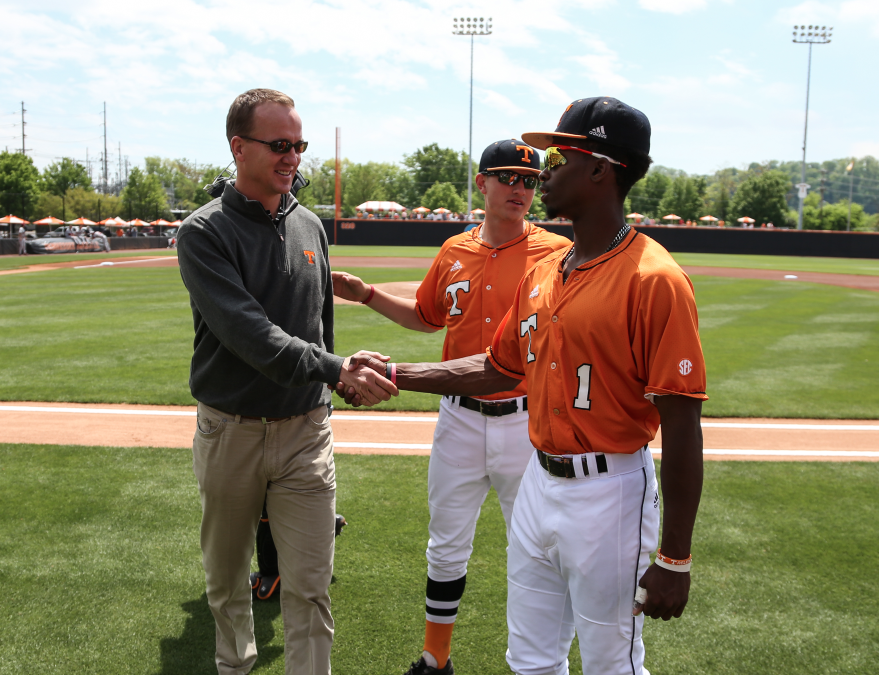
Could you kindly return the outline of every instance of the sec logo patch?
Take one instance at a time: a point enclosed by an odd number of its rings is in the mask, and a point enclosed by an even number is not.
[[[678,368],[681,375],[687,375],[691,373],[692,369],[692,365],[691,361],[687,359],[683,359],[679,364]]]

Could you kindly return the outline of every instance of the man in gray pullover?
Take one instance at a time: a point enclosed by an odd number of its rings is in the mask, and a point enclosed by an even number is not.
[[[180,272],[190,295],[195,335],[189,387],[198,403],[197,428],[193,444],[193,464],[203,507],[201,539],[209,605],[216,621],[216,662],[219,675],[249,673],[256,659],[249,574],[256,529],[265,502],[278,552],[287,675],[329,675],[333,628],[328,590],[332,574],[335,516],[335,479],[327,386],[341,384],[360,393],[366,402],[375,403],[398,393],[393,384],[370,369],[349,366],[349,360],[333,354],[333,294],[326,237],[319,219],[297,203],[291,189],[306,142],[302,140],[302,123],[290,97],[274,90],[256,89],[238,96],[227,113],[227,135],[237,168],[237,181],[226,183],[221,196],[187,217],[177,237]]]

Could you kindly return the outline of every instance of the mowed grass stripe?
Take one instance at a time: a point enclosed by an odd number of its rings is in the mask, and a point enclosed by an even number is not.
[[[198,538],[200,508],[189,449],[95,448],[55,446],[0,445],[0,579],[5,595],[0,616],[0,673],[51,675],[77,672],[199,675],[213,673],[214,622],[206,604]],[[705,487],[693,544],[694,570],[690,604],[682,620],[646,622],[647,666],[654,675],[685,673],[693,675],[784,675],[804,672],[850,674],[869,672],[879,658],[879,600],[873,590],[879,569],[879,547],[875,535],[879,464],[711,462],[705,466]],[[403,672],[422,647],[424,613],[427,457],[337,456],[338,507],[351,524],[337,541],[332,601],[336,625],[334,672],[376,674]],[[505,524],[493,493],[482,509],[453,647],[456,670],[463,673],[505,674]],[[254,604],[260,673],[283,673],[283,638],[279,604],[275,601]],[[575,649],[570,672],[581,671]]]
[[[187,383],[193,336],[188,296],[175,268],[103,268],[58,270],[47,274],[0,276],[0,328],[4,338],[0,345],[0,400],[57,401],[111,403],[193,404]],[[700,314],[700,330],[709,373],[708,391],[711,398],[703,409],[708,416],[873,419],[879,415],[879,293],[822,285],[696,276],[694,282]],[[336,352],[347,355],[363,348],[379,350],[402,362],[439,361],[444,331],[432,334],[407,331],[363,306],[336,306]],[[371,283],[419,280],[424,269],[365,268],[348,270]],[[379,409],[438,410],[438,397],[405,392]]]

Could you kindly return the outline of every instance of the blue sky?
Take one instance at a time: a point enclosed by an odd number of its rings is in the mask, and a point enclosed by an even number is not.
[[[302,117],[310,156],[333,157],[335,126],[341,127],[343,155],[355,161],[394,161],[428,142],[465,150],[468,142],[469,38],[451,35],[453,16],[492,16],[494,34],[475,40],[474,155],[494,140],[554,128],[563,109],[574,99],[593,95],[614,96],[646,112],[653,125],[652,155],[657,163],[698,173],[770,159],[795,160],[801,157],[808,46],[791,43],[792,24],[817,23],[835,26],[832,44],[814,47],[808,157],[812,161],[852,155],[879,154],[879,50],[879,3],[875,0],[776,2],[761,0],[488,0],[478,3],[384,0],[238,0],[153,0],[147,4],[97,0],[0,2],[0,147],[21,147],[19,103],[25,101],[29,153],[40,168],[61,156],[96,158],[102,148],[101,105],[106,101],[112,173],[119,145],[135,165],[150,154],[226,165],[230,157],[224,138],[224,117],[234,95],[254,86],[277,88],[293,96]]]

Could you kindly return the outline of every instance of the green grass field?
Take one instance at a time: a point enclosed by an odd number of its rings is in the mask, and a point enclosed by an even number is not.
[[[0,327],[4,338],[0,344],[0,400],[13,400],[193,404],[187,385],[192,343],[192,323],[187,295],[175,268],[102,268],[0,276]],[[703,345],[708,366],[710,401],[704,406],[705,415],[846,418],[879,418],[879,294],[823,285],[705,277],[694,277]],[[398,361],[440,360],[443,332],[428,334],[407,331],[362,306],[341,306],[337,308],[336,352],[347,355],[362,348],[382,350]],[[421,279],[424,269],[365,268],[348,270],[373,283]],[[389,409],[436,410],[437,396],[405,393],[382,406]]]
[[[66,675],[70,673],[193,675],[213,673],[214,627],[205,599],[198,538],[200,508],[189,450],[0,445],[0,584],[4,590],[0,624],[0,675]],[[646,623],[647,666],[654,675],[738,675],[820,673],[851,674],[872,672],[879,659],[879,597],[874,593],[879,572],[879,545],[875,536],[879,464],[709,462],[693,550],[695,561],[690,605],[681,621]],[[426,528],[426,457],[337,456],[338,510],[351,522],[337,542],[332,602],[336,625],[333,665],[335,673],[400,674],[419,653],[423,638]],[[454,640],[453,659],[460,674],[505,674],[505,542],[503,521],[495,495],[490,495],[483,509]],[[255,628],[261,655],[255,673],[283,673],[282,623],[278,601],[254,604]],[[579,673],[579,658],[573,657],[570,672]]]
[[[0,271],[38,265],[53,264],[76,261],[86,261],[98,259],[107,259],[144,256],[151,257],[176,256],[176,250],[162,249],[136,249],[132,250],[116,251],[97,253],[79,253],[14,256],[0,256]]]

